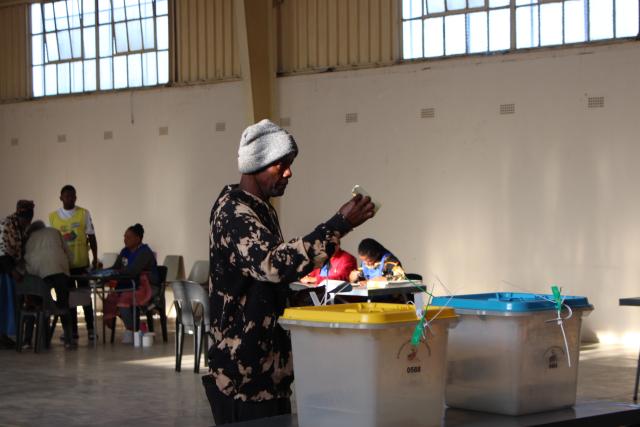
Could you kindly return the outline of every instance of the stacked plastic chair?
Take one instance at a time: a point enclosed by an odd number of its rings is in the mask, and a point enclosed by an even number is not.
[[[194,335],[194,373],[199,373],[201,357],[204,347],[208,348],[208,330],[210,325],[208,292],[199,283],[187,281],[175,281],[170,284],[173,291],[176,314],[175,369],[176,372],[180,372],[184,343],[185,334]]]

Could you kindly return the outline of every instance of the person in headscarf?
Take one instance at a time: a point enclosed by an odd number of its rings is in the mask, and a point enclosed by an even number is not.
[[[9,336],[15,336],[16,332],[15,297],[15,283],[22,278],[21,265],[23,258],[23,252],[26,229],[33,219],[35,204],[29,200],[18,200],[16,207],[16,212],[6,217],[0,221],[0,348],[14,349],[16,344]]]

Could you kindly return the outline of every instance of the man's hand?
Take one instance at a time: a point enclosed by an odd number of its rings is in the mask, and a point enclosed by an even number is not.
[[[97,258],[94,258],[92,262],[92,269],[96,270],[97,269],[99,268],[99,263]]]
[[[358,194],[340,208],[339,213],[344,216],[351,226],[355,228],[374,216],[374,205],[371,201],[370,197],[363,197],[362,195]]]

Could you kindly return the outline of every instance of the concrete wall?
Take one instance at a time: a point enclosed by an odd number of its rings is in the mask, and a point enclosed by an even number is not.
[[[456,293],[501,290],[547,291],[551,283],[561,285],[567,294],[586,295],[597,306],[588,323],[605,339],[623,339],[623,333],[638,331],[640,316],[633,308],[617,308],[617,298],[640,293],[640,197],[636,188],[640,181],[638,119],[640,48],[636,43],[426,62],[367,70],[279,78],[281,116],[289,118],[302,152],[294,165],[294,177],[280,205],[283,229],[287,238],[304,233],[332,214],[348,197],[353,184],[361,184],[383,204],[377,217],[344,239],[344,246],[353,252],[362,237],[374,236],[399,256],[409,271],[422,272],[429,280],[438,277]],[[241,83],[234,83],[62,99],[0,106],[2,212],[9,212],[17,197],[35,198],[39,216],[56,207],[59,187],[68,182],[78,185],[79,204],[90,208],[95,218],[101,251],[119,249],[125,226],[140,220],[147,228],[147,239],[162,257],[168,253],[184,253],[188,269],[194,260],[207,257],[207,220],[211,203],[222,185],[236,180],[235,150],[246,117]],[[603,95],[605,108],[587,109],[587,98]],[[499,115],[499,104],[515,104],[515,115]],[[435,108],[435,118],[420,119],[421,108]],[[345,113],[358,112],[358,123],[345,123]],[[225,120],[226,132],[215,132],[214,123]],[[104,130],[114,131],[114,141],[103,141]],[[169,126],[169,136],[158,136],[158,126]],[[67,143],[55,142],[61,133],[67,134]],[[19,138],[18,147],[9,143],[13,137]]]
[[[588,296],[597,307],[588,322],[607,340],[606,331],[638,330],[638,314],[633,308],[617,308],[618,297],[640,294],[640,213],[639,122],[638,118],[640,49],[636,43],[608,47],[555,50],[489,58],[465,58],[364,71],[281,78],[282,115],[291,117],[291,130],[300,142],[302,154],[295,165],[294,178],[282,205],[282,218],[288,232],[297,235],[331,214],[348,195],[352,184],[360,184],[384,204],[376,218],[346,238],[344,246],[354,251],[361,237],[373,236],[398,255],[408,270],[439,278],[455,292],[480,292],[494,290],[549,291],[549,284],[560,284],[568,294]],[[586,109],[589,96],[605,96],[605,108]],[[515,103],[515,115],[499,115],[499,104]],[[420,108],[435,108],[435,119],[420,119]],[[344,123],[347,112],[358,112],[358,123]]]
[[[245,125],[244,101],[241,82],[167,90],[163,89],[66,98],[0,106],[0,131],[2,139],[0,177],[3,183],[0,212],[11,213],[17,198],[33,198],[36,204],[36,218],[46,219],[49,212],[60,206],[59,191],[64,184],[70,183],[77,187],[79,205],[89,209],[95,222],[100,253],[118,251],[123,247],[122,236],[127,226],[139,222],[145,226],[145,239],[158,254],[160,263],[166,254],[181,254],[185,256],[187,271],[196,259],[208,259],[208,218],[212,202],[224,183],[237,180],[236,155],[238,137]],[[226,130],[222,132],[214,130],[217,122],[225,122]],[[159,127],[168,127],[168,135],[159,136]],[[113,132],[113,140],[104,140],[104,131]],[[58,143],[58,135],[66,135],[66,142]],[[18,138],[18,146],[11,146],[11,138]]]

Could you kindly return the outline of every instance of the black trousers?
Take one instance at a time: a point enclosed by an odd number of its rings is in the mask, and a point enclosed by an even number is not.
[[[243,402],[232,398],[222,393],[216,385],[211,375],[206,375],[201,378],[209,401],[216,426],[234,422],[246,421],[291,413],[291,403],[289,398],[282,398],[259,402]]]
[[[93,309],[91,305],[82,306],[88,331],[94,331],[93,316]],[[71,318],[73,335],[76,336],[78,333],[77,308],[70,308],[71,314]],[[86,274],[87,270],[87,266],[83,268],[75,268],[70,270],[70,275],[77,275]],[[89,288],[89,283],[85,280],[77,280],[77,288]]]
[[[68,309],[69,299],[69,291],[73,283],[69,277],[65,274],[61,273],[59,274],[49,275],[43,279],[45,283],[55,290],[56,296],[56,305],[62,309]],[[33,334],[34,320],[32,317],[27,317],[25,323],[25,331],[23,341],[25,343],[31,344]],[[71,320],[69,315],[63,315],[61,318],[61,322],[63,326],[63,330],[67,331],[71,331]],[[71,343],[71,337],[65,331],[65,343]],[[39,299],[38,303],[41,304],[42,302],[40,298],[34,297]]]

